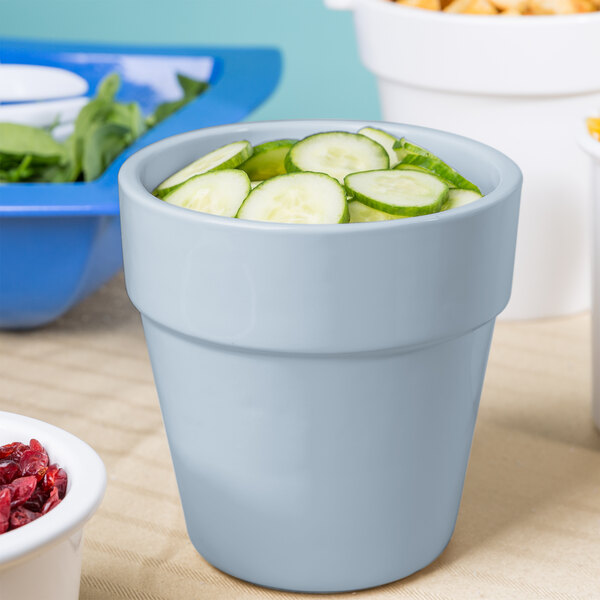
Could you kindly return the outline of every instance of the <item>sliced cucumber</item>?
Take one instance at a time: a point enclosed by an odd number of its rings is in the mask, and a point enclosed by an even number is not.
[[[389,160],[387,152],[380,144],[365,136],[346,132],[326,132],[309,136],[298,142],[291,148],[285,159],[285,165],[288,172],[306,171],[324,173],[333,177],[342,183],[346,175],[356,172],[389,168]]]
[[[380,221],[393,220],[404,218],[406,218],[400,215],[394,215],[377,210],[357,201],[350,201],[348,206],[350,217],[350,223],[360,223]]]
[[[436,177],[432,175],[415,171],[395,170],[379,170],[367,172],[349,174],[345,179],[346,189],[355,199],[375,209],[395,215],[414,216],[438,212],[448,196],[448,187]]]
[[[432,153],[425,149],[417,145],[407,141],[405,138],[400,138],[394,145],[394,149],[398,151],[402,151],[406,154],[410,153],[413,154],[417,154],[432,157],[436,157]]]
[[[225,169],[232,169],[238,166],[248,159],[252,155],[253,149],[249,142],[244,140],[228,144],[213,151],[201,157],[169,177],[160,184],[153,193],[159,197],[164,198],[168,193],[172,192],[174,187],[186,181],[192,177],[199,174]]]
[[[251,188],[253,189],[262,183],[264,182],[262,181],[251,181]]]
[[[400,170],[407,170],[423,172],[437,177],[450,188],[455,188],[456,186],[451,182],[445,179],[423,167],[408,163],[400,163],[393,168]]]
[[[262,181],[286,173],[284,162],[286,156],[290,148],[295,144],[297,140],[285,139],[263,143],[254,147],[254,151],[251,157],[238,167],[245,171],[252,181]]]
[[[411,165],[421,167],[447,181],[457,188],[471,190],[480,193],[479,188],[469,181],[448,165],[435,156],[426,156],[418,154],[409,154],[402,159],[402,165]]]
[[[360,134],[366,136],[378,143],[385,149],[388,154],[390,168],[392,168],[402,160],[406,153],[402,148],[395,150],[395,145],[399,140],[395,137],[382,130],[371,127],[364,127],[357,132]]]
[[[348,222],[349,216],[345,190],[336,180],[322,173],[292,173],[275,177],[266,181],[251,191],[238,212],[238,218],[252,220],[284,223],[331,224]]]
[[[244,171],[233,169],[226,169],[194,176],[178,186],[163,198],[166,202],[197,211],[222,216],[235,217],[241,205],[250,192],[250,180]]]
[[[466,205],[479,199],[483,196],[479,193],[472,190],[456,189],[450,189],[447,201],[443,205],[441,210],[444,211]]]
[[[401,149],[406,152],[406,156],[401,160],[400,164],[419,167],[438,176],[449,183],[454,187],[461,189],[467,189],[480,193],[479,188],[474,184],[462,176],[458,172],[429,151],[415,144],[408,142],[403,138],[394,145],[394,149]]]

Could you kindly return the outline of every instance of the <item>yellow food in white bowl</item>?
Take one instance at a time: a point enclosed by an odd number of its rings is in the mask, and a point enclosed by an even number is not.
[[[600,0],[389,0],[398,4],[418,8],[453,13],[479,15],[500,15],[509,16],[532,15],[562,15],[594,12],[600,10]]]

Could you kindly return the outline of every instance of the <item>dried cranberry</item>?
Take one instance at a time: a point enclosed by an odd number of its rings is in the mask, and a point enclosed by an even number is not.
[[[46,451],[38,440],[32,438],[29,445],[29,449],[34,451],[39,452],[46,454]]]
[[[0,485],[8,484],[13,481],[16,477],[20,476],[20,470],[19,465],[15,462],[6,458],[5,460],[0,460]]]
[[[41,483],[43,489],[49,492],[52,488],[56,486],[59,492],[59,497],[62,499],[66,493],[67,484],[68,480],[66,472],[55,464],[49,465],[49,467]]]
[[[45,504],[49,497],[49,492],[48,492],[41,488],[39,484],[38,485],[28,500],[23,504],[23,508],[36,512],[40,512]]]
[[[44,505],[42,509],[41,514],[45,514],[61,502],[61,500],[59,497],[58,490],[55,486],[51,491],[48,499]]]
[[[27,524],[33,521],[41,516],[41,513],[32,511],[22,507],[20,507],[13,511],[10,517],[10,530],[15,529]]]
[[[59,504],[66,494],[68,479],[66,472],[56,464],[49,464],[48,454],[38,440],[31,439],[29,445],[15,442],[0,447],[0,534],[21,527],[45,514]]]
[[[9,457],[13,460],[17,461],[25,450],[29,450],[28,446],[19,442],[14,442],[0,447],[0,459]]]
[[[19,442],[16,442],[2,446],[0,446],[0,458],[5,458],[12,454],[13,452],[19,444]]]
[[[58,490],[59,498],[63,499],[66,494],[67,489],[68,479],[67,475],[64,469],[60,468],[57,473],[55,477],[55,485]]]
[[[5,489],[0,490],[0,534],[5,533],[9,527],[9,523],[11,507],[10,503],[11,495],[9,490]]]
[[[24,452],[19,460],[19,464],[22,476],[35,476],[40,481],[46,472],[46,469],[48,465],[48,457],[46,453],[29,449]]]
[[[15,508],[20,506],[26,502],[30,497],[35,489],[37,484],[37,480],[35,476],[28,476],[15,479],[10,483],[2,487],[8,489],[11,495],[11,508]]]

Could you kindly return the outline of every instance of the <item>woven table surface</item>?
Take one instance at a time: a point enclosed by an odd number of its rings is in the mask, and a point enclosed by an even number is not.
[[[600,433],[593,428],[590,415],[590,388],[589,314],[534,322],[497,323],[456,531],[447,549],[431,566],[404,580],[372,590],[321,597],[378,599],[459,600],[479,599],[558,600],[600,600]],[[299,598],[303,595],[263,589],[222,574],[197,554],[187,536],[140,321],[125,292],[121,275],[57,322],[37,331],[0,333],[0,410],[22,413],[58,425],[88,442],[102,456],[108,471],[108,490],[101,508],[85,529],[81,600],[194,600]]]

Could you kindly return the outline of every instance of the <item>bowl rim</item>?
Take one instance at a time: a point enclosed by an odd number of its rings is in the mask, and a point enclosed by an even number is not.
[[[389,0],[354,0],[353,10],[365,6],[381,11],[383,15],[389,16],[404,13],[404,16],[418,20],[441,21],[446,24],[450,21],[456,24],[473,25],[478,27],[485,26],[495,26],[499,23],[507,23],[512,26],[525,27],[562,27],[566,24],[578,26],[584,24],[593,23],[600,20],[600,10],[592,12],[561,15],[517,15],[513,16],[493,15],[476,15],[427,10],[395,3]]]
[[[490,146],[461,135],[426,127],[381,121],[344,120],[338,119],[290,119],[286,120],[259,121],[217,126],[197,130],[169,137],[141,149],[126,160],[119,173],[119,184],[121,203],[125,196],[134,197],[145,209],[162,215],[166,218],[176,218],[219,227],[249,230],[259,232],[283,232],[302,235],[320,235],[367,234],[387,228],[423,227],[436,223],[463,219],[485,210],[509,198],[522,184],[522,174],[517,164],[504,154]],[[309,224],[275,223],[245,220],[207,214],[168,204],[152,195],[142,183],[142,174],[146,161],[156,154],[168,152],[180,144],[196,138],[224,133],[237,134],[243,139],[245,133],[266,127],[281,128],[280,137],[290,137],[284,128],[290,124],[320,127],[328,126],[330,131],[338,129],[354,131],[367,126],[382,128],[403,128],[407,133],[428,132],[447,140],[461,141],[477,148],[478,154],[493,163],[499,174],[499,182],[493,190],[477,201],[448,211],[404,219],[365,223],[327,224]]]
[[[98,508],[103,498],[106,487],[106,472],[103,462],[96,452],[86,443],[72,434],[49,423],[19,414],[0,411],[0,433],[14,431],[14,438],[5,443],[20,441],[28,443],[30,438],[38,439],[43,446],[49,445],[58,446],[73,458],[72,464],[63,465],[69,477],[69,489],[60,504],[38,519],[22,527],[0,535],[0,571],[17,561],[38,553],[81,529]]]

